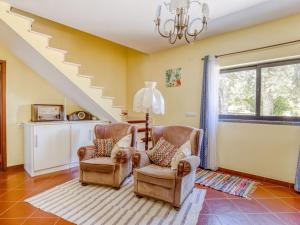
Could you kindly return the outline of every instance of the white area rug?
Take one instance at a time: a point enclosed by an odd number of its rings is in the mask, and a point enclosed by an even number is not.
[[[40,209],[54,214],[76,224],[89,225],[155,225],[196,225],[197,223],[199,214],[202,208],[206,192],[205,190],[195,188],[184,203],[180,210],[176,211],[170,204],[148,198],[137,198],[133,192],[133,187],[132,178],[128,178],[124,183],[123,187],[118,190],[109,187],[89,185],[84,187],[75,179],[27,199],[25,201]]]

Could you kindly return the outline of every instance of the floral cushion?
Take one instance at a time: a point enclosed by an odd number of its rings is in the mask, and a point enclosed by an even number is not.
[[[104,157],[110,157],[111,155],[112,150],[117,141],[117,139],[110,138],[108,139],[96,139],[95,138],[94,143],[96,147],[96,151],[93,157],[93,158]]]
[[[127,135],[121,138],[114,146],[111,153],[111,158],[115,158],[116,156],[116,155],[121,148],[127,148],[131,146],[132,139],[132,135],[130,134],[128,135]]]
[[[176,170],[180,161],[185,158],[189,156],[191,156],[191,145],[190,141],[187,141],[187,142],[180,146],[180,147],[172,159],[171,164],[171,169]]]
[[[146,153],[151,161],[155,164],[159,166],[166,167],[171,167],[171,163],[172,159],[176,153],[178,149],[173,145],[165,140],[164,138],[160,138],[159,140],[154,147],[150,150],[146,151]]]

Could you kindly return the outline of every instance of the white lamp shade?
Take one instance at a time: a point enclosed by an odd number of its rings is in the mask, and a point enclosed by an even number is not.
[[[146,82],[145,83],[145,87],[141,89],[136,93],[134,97],[133,110],[135,112],[142,112],[147,113],[152,111],[155,114],[164,114],[165,109],[164,108],[164,99],[160,91],[155,88],[157,83],[148,81]]]

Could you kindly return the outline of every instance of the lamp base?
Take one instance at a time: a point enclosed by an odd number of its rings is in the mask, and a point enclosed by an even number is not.
[[[148,148],[149,136],[149,115],[150,117],[149,113],[146,113],[146,125],[145,129],[146,127],[145,134],[145,149],[147,152]]]

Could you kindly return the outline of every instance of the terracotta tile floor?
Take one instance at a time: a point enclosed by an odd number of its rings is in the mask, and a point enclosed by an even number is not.
[[[300,195],[293,191],[285,187],[280,186],[268,183],[265,183],[259,187],[252,195],[253,199],[249,200],[240,198],[198,185],[197,187],[207,189],[207,193],[203,208],[199,216],[199,220],[198,225],[300,225]]]
[[[300,225],[300,195],[287,188],[272,184],[264,183],[264,185],[259,187],[253,195],[253,199],[249,200],[243,199],[197,185],[197,187],[207,189],[207,193],[203,208],[199,216],[198,225]],[[78,177],[78,171],[77,168],[33,178],[29,177],[23,170],[11,170],[7,172],[0,172],[0,225],[55,225],[66,225],[71,223],[51,214],[47,213],[32,206],[22,201],[26,198],[65,182],[71,179]]]

